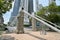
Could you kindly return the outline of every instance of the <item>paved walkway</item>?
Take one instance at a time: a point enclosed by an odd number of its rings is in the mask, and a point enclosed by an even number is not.
[[[45,35],[43,34],[39,31],[32,31],[31,29],[25,28],[25,34],[18,34],[14,33],[8,34],[2,34],[2,36],[1,34],[2,38],[6,38],[2,40],[59,40],[60,40],[60,34],[56,32],[47,32],[47,34]],[[0,39],[1,40],[3,39],[0,38]]]
[[[4,36],[6,38],[7,35],[7,39],[9,35],[13,40],[14,37],[14,40],[60,40],[60,34],[58,33],[52,32],[48,32],[47,35],[42,34],[41,35],[39,31],[37,32],[36,30],[35,32],[31,31],[29,33],[21,34],[14,34],[16,33],[8,34],[4,34],[1,36]]]

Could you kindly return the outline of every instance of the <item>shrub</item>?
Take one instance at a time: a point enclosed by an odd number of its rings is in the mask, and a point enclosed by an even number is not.
[[[54,23],[60,23],[60,15],[56,14],[52,14],[54,13],[50,14],[45,18],[48,20]]]

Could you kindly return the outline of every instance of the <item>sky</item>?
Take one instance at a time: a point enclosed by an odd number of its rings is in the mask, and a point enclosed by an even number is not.
[[[14,2],[12,4],[12,8],[3,15],[5,25],[6,24],[8,23],[11,16],[11,14],[13,10]]]
[[[8,23],[11,16],[11,12],[13,11],[13,5],[11,10],[10,8],[10,11],[6,12],[7,13],[3,15],[4,21],[5,25],[6,24]],[[39,4],[42,4],[44,6],[48,6],[48,2],[49,4],[48,0],[39,0]],[[56,4],[59,5],[60,5],[60,0],[56,0]],[[13,4],[13,3],[12,2],[12,4]]]

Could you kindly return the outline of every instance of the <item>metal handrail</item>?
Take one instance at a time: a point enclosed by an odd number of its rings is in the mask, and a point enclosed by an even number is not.
[[[24,10],[22,10],[24,13],[37,20],[46,25],[52,29],[60,33],[60,30],[53,26],[49,24],[38,18],[32,15],[26,11]]]
[[[43,18],[39,16],[35,15],[37,17],[42,20],[47,22],[56,27],[60,28],[60,26],[57,25]]]

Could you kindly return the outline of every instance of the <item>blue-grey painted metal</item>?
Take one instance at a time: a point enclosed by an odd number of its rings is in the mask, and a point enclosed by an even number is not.
[[[21,1],[22,0],[15,0],[13,11],[11,16],[17,16],[19,9]]]
[[[15,0],[14,2],[13,13],[12,11],[10,21],[11,23],[14,19],[16,15],[17,17],[17,15],[19,11],[21,0]]]
[[[29,13],[33,12],[33,0],[29,0],[28,3],[29,3],[28,6],[28,11]]]

